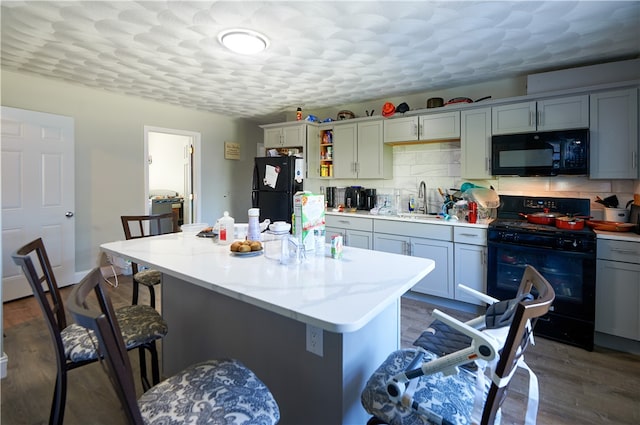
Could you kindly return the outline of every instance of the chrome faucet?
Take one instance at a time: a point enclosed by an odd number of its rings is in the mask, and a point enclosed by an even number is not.
[[[424,214],[428,214],[427,197],[426,185],[424,181],[421,181],[419,185],[418,197],[419,201],[418,211],[422,212]]]

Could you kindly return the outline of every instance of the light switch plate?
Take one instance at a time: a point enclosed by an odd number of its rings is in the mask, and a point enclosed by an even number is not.
[[[321,357],[323,356],[323,329],[307,324],[306,327],[306,347],[307,351],[311,352]]]

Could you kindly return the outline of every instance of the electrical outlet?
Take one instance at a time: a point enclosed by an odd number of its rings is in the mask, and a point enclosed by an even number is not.
[[[311,352],[321,357],[323,356],[323,329],[307,324],[306,327],[306,347],[307,351]]]

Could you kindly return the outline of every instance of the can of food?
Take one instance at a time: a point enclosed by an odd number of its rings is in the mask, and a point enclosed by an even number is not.
[[[342,258],[343,244],[343,239],[341,235],[334,235],[331,239],[331,254],[332,258],[337,259],[338,259]]]

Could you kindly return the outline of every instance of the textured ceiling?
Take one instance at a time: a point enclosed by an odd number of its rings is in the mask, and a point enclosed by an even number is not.
[[[634,57],[640,54],[640,1],[523,2],[347,1],[333,2],[277,1],[103,1],[2,1],[1,55],[2,69],[35,74],[176,105],[240,117],[262,117],[293,110],[300,104],[309,110],[416,93],[554,69]],[[248,28],[262,32],[272,41],[269,49],[255,56],[242,56],[229,52],[216,41],[219,31],[235,27]]]

